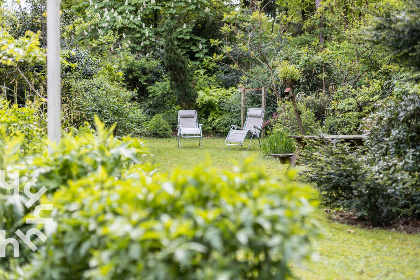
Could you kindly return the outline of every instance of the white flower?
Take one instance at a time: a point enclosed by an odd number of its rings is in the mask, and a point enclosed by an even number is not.
[[[174,7],[174,3],[172,1],[171,7]]]
[[[95,9],[99,8],[98,7],[96,3],[95,5]]]
[[[128,0],[126,0],[125,5],[128,5]]]
[[[86,30],[84,30],[84,35],[88,35],[88,32],[87,34]]]
[[[145,36],[148,36],[148,30],[146,28]]]
[[[143,42],[141,42],[141,46],[143,46]]]
[[[186,28],[186,23],[184,23],[183,26],[183,28]]]
[[[127,37],[126,36],[124,32],[123,34],[123,38]]]
[[[133,20],[133,15],[131,15],[130,20]]]
[[[203,44],[199,43],[199,49],[202,49],[202,45]]]
[[[145,28],[145,23],[143,23],[142,27]]]
[[[146,2],[143,3],[144,8],[146,8]]]
[[[151,4],[154,4],[155,2],[155,0],[151,0]]]

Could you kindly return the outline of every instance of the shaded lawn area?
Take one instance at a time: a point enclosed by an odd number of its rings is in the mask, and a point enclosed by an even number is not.
[[[420,279],[420,234],[413,235],[377,229],[363,229],[355,226],[339,224],[328,220],[322,206],[316,212],[316,217],[323,229],[323,237],[312,244],[316,252],[313,260],[300,264],[295,264],[293,269],[298,277],[302,279]],[[174,168],[190,169],[209,158],[214,166],[223,170],[231,170],[234,162],[240,162],[248,156],[253,156],[255,165],[264,167],[270,176],[280,179],[286,170],[287,165],[282,165],[276,160],[262,156],[257,140],[253,140],[250,150],[246,151],[249,139],[245,141],[244,148],[233,146],[230,150],[224,144],[224,138],[204,138],[204,148],[198,148],[198,139],[181,139],[182,149],[178,148],[176,138],[160,139],[150,138],[145,140],[146,145],[154,156],[151,162],[158,165],[158,172],[171,172]]]

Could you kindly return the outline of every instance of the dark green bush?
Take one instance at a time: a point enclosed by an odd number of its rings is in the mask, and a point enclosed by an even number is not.
[[[64,78],[71,76],[76,76],[85,79],[92,78],[95,74],[99,72],[99,60],[94,58],[88,50],[83,50],[75,48],[77,49],[65,50],[62,51],[62,57],[63,67],[62,71]]]
[[[364,159],[359,151],[352,148],[347,144],[337,143],[335,145],[328,143],[318,144],[320,143],[311,143],[314,147],[313,151],[304,150],[303,155],[303,160],[307,167],[302,173],[304,180],[308,181],[314,184],[319,190],[324,204],[336,208],[342,208],[353,211],[355,210],[361,216],[366,213],[364,197],[368,176],[368,171],[364,164]]]
[[[168,123],[163,119],[162,114],[156,114],[150,121],[148,124],[148,128],[146,132],[147,135],[150,136],[164,138],[171,137],[172,133],[172,131]]]
[[[415,217],[420,217],[420,90],[419,86],[415,86],[408,91],[404,89],[406,95],[401,96],[399,99],[392,101],[382,110],[372,116],[372,127],[368,136],[367,143],[368,152],[367,156],[369,165],[375,182],[381,186],[386,186],[385,193],[386,197],[382,199],[383,208],[380,214],[384,219],[392,218],[396,219],[402,216]]]
[[[304,172],[303,177],[317,186],[326,204],[352,211],[361,218],[366,218],[377,224],[385,224],[400,219],[407,219],[418,218],[420,214],[420,99],[418,87],[414,87],[411,93],[407,93],[399,98],[390,102],[376,114],[372,115],[370,131],[363,149],[355,149],[343,144],[337,144],[333,146],[317,146],[314,153],[306,152],[305,159],[308,167]]]

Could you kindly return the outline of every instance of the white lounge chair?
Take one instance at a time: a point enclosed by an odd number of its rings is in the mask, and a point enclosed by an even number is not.
[[[243,129],[241,129],[235,125],[232,125],[228,135],[227,136],[225,142],[229,147],[233,145],[238,145],[242,147],[242,145],[248,133],[252,134],[251,135],[251,139],[249,143],[248,149],[250,148],[251,142],[254,136],[258,137],[259,142],[260,135],[264,118],[264,109],[258,108],[249,108],[247,112],[247,117]]]
[[[177,132],[178,140],[178,146],[181,147],[180,145],[180,141],[181,137],[186,138],[200,138],[199,145],[201,148],[202,146],[202,124],[198,124],[197,115],[197,111],[193,110],[179,110],[178,113],[178,127],[177,125],[178,133]]]

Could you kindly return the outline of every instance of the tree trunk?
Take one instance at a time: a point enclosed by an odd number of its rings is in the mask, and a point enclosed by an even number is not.
[[[255,12],[256,10],[256,1],[258,0],[250,0],[250,8],[252,12]]]
[[[298,124],[299,129],[299,133],[302,135],[305,135],[305,132],[303,124],[301,117],[301,113],[297,106],[295,95],[293,89],[293,83],[289,81],[287,81],[286,84],[287,87],[291,88],[289,92],[289,96],[291,100],[293,109],[295,114],[296,119]]]
[[[322,15],[320,18],[320,23],[318,24],[318,28],[321,29],[319,35],[319,40],[320,44],[324,45],[323,30],[322,32],[324,18]],[[315,0],[315,3],[316,11],[318,11],[321,5],[321,0]]]

